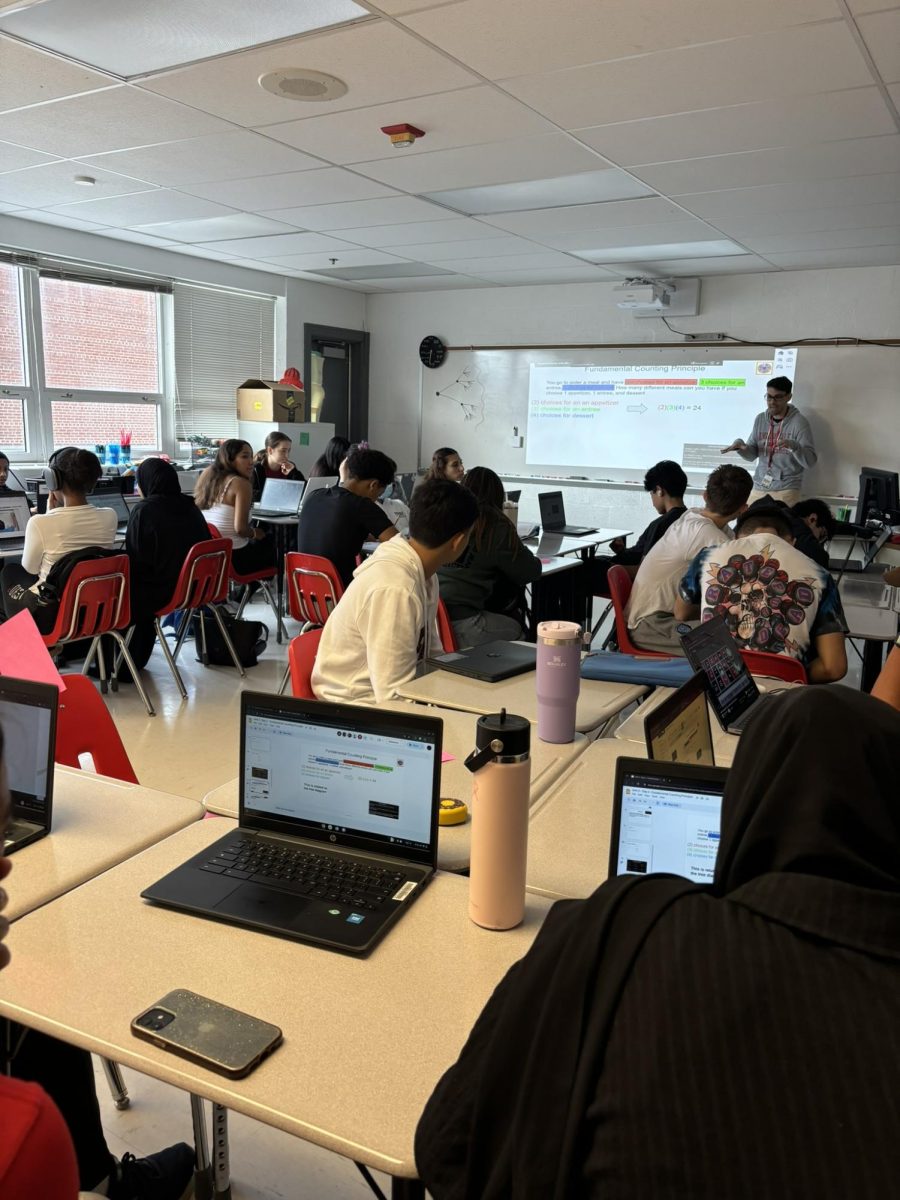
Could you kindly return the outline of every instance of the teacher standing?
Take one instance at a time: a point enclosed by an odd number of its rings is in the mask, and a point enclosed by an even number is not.
[[[748,503],[764,497],[779,500],[790,506],[800,499],[804,471],[818,460],[809,422],[792,404],[792,381],[784,376],[769,380],[766,387],[766,410],[757,415],[748,441],[739,438],[722,450],[723,454],[736,451],[746,460],[758,459],[753,488]]]

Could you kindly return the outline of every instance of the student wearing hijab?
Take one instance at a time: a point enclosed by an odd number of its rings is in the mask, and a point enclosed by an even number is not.
[[[125,546],[130,560],[131,580],[131,612],[134,629],[130,644],[131,653],[138,670],[145,666],[153,649],[155,637],[154,613],[169,601],[174,591],[183,563],[191,546],[211,538],[204,515],[197,507],[192,496],[182,493],[176,471],[170,463],[158,458],[150,458],[137,467],[136,482],[143,499],[132,510],[127,528]]]
[[[617,1200],[642,1196],[681,1200],[847,1200],[879,1200],[896,1194],[900,1165],[900,824],[896,797],[900,770],[900,713],[862,693],[837,687],[792,689],[763,706],[740,740],[723,799],[720,847],[712,885],[701,886],[670,876],[626,876],[605,882],[589,899],[556,903],[531,949],[497,987],[456,1063],[440,1081],[417,1128],[416,1159],[421,1178],[435,1200]]]

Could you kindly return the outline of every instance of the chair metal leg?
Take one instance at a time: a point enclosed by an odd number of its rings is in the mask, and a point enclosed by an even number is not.
[[[87,675],[91,664],[96,653],[99,643],[99,636],[94,638],[93,638],[87,655],[84,662],[81,673]]]
[[[590,642],[592,643],[598,632],[601,626],[609,614],[612,608],[612,602],[610,601],[604,609],[591,631]]]
[[[277,693],[279,696],[284,694],[290,679],[290,665],[288,664],[285,669],[282,680]]]
[[[117,680],[118,674],[123,660],[123,656],[121,650],[116,654],[113,670],[113,679]],[[134,631],[134,626],[130,626],[127,630],[124,636],[124,640],[125,646],[130,648],[130,644]]]
[[[280,644],[282,637],[286,635],[279,607],[275,602],[268,587],[267,583],[261,582],[260,586],[269,605],[276,618],[276,641]]]
[[[244,584],[241,596],[236,613],[236,619],[241,619],[245,608],[249,600],[250,594],[250,584]]]
[[[187,634],[189,631],[192,618],[196,615],[202,625],[202,614],[193,610],[184,610],[184,614],[181,625],[177,631],[175,647],[173,653],[173,658],[176,662]]]
[[[212,605],[212,611],[233,663],[242,678],[246,675],[244,668],[237,655],[223,618],[220,611],[219,605]],[[205,652],[205,626],[201,623],[201,628],[203,629],[204,649],[204,657],[206,657]]]
[[[101,1062],[116,1109],[120,1111],[128,1109],[130,1105],[130,1098],[118,1064],[107,1058],[102,1058]]]
[[[203,1099],[191,1093],[190,1099],[195,1150],[194,1193],[195,1200],[212,1200],[213,1192],[212,1165],[210,1159]]]
[[[177,667],[176,662],[162,629],[159,619],[155,619],[155,625],[157,638],[161,646],[168,665],[181,694],[182,700],[187,700],[188,696],[183,680]]]
[[[96,642],[96,654],[99,670],[101,685],[101,692],[106,695],[108,691],[108,680],[106,668],[105,655],[101,639],[97,637]]]
[[[148,716],[155,716],[155,710],[144,687],[140,674],[136,668],[126,641],[118,631],[112,631],[111,635],[120,649],[116,659],[117,663],[124,660],[131,674],[134,683],[144,704]],[[117,682],[116,674],[113,681]]]

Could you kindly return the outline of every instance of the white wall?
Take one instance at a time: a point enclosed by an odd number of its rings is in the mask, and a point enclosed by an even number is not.
[[[454,345],[680,341],[657,320],[638,320],[615,306],[609,283],[371,295],[366,308],[372,343],[370,398],[370,441],[396,458],[403,470],[415,467],[421,376],[425,379],[425,404],[443,403],[428,393],[428,371],[420,367],[417,350],[420,338],[431,333]],[[896,337],[900,297],[900,267],[877,267],[711,277],[702,282],[701,316],[671,320],[676,329],[725,333],[749,340],[771,339],[792,344],[805,337]],[[822,489],[854,495],[863,446],[875,447],[870,465],[889,467],[900,461],[900,349],[854,348],[800,349],[796,401],[813,423],[822,462]],[[644,495],[626,490],[577,487],[565,491],[569,519],[603,525],[642,528],[649,510]],[[469,465],[490,465],[498,450],[476,434],[470,438],[456,405],[448,404],[444,442],[460,449]],[[537,486],[523,489],[521,517],[535,514]],[[807,475],[807,494],[817,491],[817,471]],[[434,447],[422,447],[427,462]],[[521,450],[521,473],[528,473]],[[523,416],[528,397],[522,397]]]

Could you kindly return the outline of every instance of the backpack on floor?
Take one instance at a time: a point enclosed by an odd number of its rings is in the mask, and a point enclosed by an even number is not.
[[[264,623],[254,620],[238,619],[225,609],[219,610],[239,660],[244,668],[257,665],[258,658],[266,648],[269,631]],[[195,619],[194,636],[197,660],[202,662],[202,635],[200,626],[201,620],[205,629],[208,661],[210,665],[233,666],[232,659],[214,616],[208,610]]]

